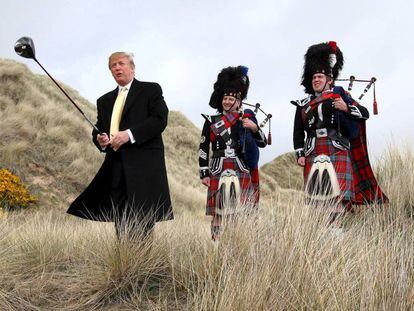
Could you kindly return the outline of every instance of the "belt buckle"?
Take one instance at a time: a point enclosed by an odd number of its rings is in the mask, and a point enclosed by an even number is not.
[[[325,128],[321,128],[323,129],[317,129],[316,132],[316,136],[319,137],[326,137],[327,135],[327,129]]]
[[[224,152],[225,153],[225,157],[234,157],[235,155],[235,150],[233,149],[225,149]]]
[[[224,125],[226,123],[222,120],[218,121],[218,122],[214,124],[215,128],[217,128],[217,129]]]

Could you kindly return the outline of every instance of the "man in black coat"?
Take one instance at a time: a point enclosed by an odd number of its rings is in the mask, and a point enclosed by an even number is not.
[[[164,148],[161,134],[167,126],[168,109],[163,98],[161,87],[157,83],[143,82],[135,80],[135,66],[132,55],[124,52],[115,52],[109,58],[109,68],[118,85],[116,89],[100,97],[97,102],[98,113],[96,126],[100,130],[101,134],[94,130],[92,134],[94,143],[100,151],[106,153],[105,159],[99,171],[88,187],[69,207],[68,213],[82,218],[99,221],[114,221],[118,238],[121,234],[128,233],[134,235],[142,233],[146,234],[152,231],[156,221],[168,220],[173,218],[164,155]]]

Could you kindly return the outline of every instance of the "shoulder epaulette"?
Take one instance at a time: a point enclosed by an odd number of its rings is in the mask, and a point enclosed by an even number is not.
[[[207,121],[211,123],[212,123],[212,117],[210,115],[202,114],[200,115]]]
[[[311,100],[311,96],[309,96],[305,98],[300,100],[294,100],[290,101],[290,103],[298,107],[302,107],[309,103]]]

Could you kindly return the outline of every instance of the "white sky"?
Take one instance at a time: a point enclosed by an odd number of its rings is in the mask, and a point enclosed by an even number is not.
[[[331,40],[336,41],[345,55],[345,63],[341,77],[346,78],[353,74],[358,78],[377,77],[376,90],[380,115],[370,117],[367,127],[371,154],[377,158],[390,142],[402,139],[412,142],[414,137],[414,96],[411,90],[414,52],[413,22],[414,2],[401,0],[393,1],[292,1],[284,0],[262,1],[103,1],[56,1],[0,0],[0,57],[14,59],[24,63],[37,73],[43,72],[34,61],[18,57],[13,50],[15,41],[22,36],[30,36],[35,42],[37,58],[55,78],[70,85],[93,103],[102,94],[114,88],[115,84],[107,68],[107,58],[111,52],[121,50],[132,51],[135,55],[137,78],[146,81],[157,81],[163,88],[165,98],[170,109],[181,111],[200,128],[203,121],[200,113],[215,113],[207,104],[218,73],[223,67],[243,64],[248,67],[251,84],[247,102],[261,102],[264,111],[273,114],[272,125],[273,144],[262,151],[262,164],[285,152],[292,150],[292,130],[295,107],[290,104],[290,100],[305,97],[300,81],[304,54],[309,45]],[[372,92],[362,102],[372,113]],[[366,85],[355,85],[353,94],[356,99]]]

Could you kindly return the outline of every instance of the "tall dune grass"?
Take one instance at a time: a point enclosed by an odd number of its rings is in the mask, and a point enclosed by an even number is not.
[[[47,212],[10,214],[7,218],[0,219],[0,309],[21,310],[63,309],[68,310],[134,309],[145,310],[332,310],[408,310],[414,308],[414,225],[411,219],[414,183],[413,175],[414,157],[412,147],[398,148],[394,145],[378,162],[377,170],[380,182],[390,199],[390,204],[385,207],[362,207],[357,213],[348,215],[345,224],[345,232],[341,234],[326,227],[327,211],[305,205],[299,191],[273,195],[273,200],[263,201],[260,212],[250,217],[241,217],[234,223],[228,224],[218,245],[213,245],[209,238],[209,222],[192,211],[182,210],[174,221],[157,224],[153,241],[117,243],[112,224],[83,221],[67,216],[55,209]]]

